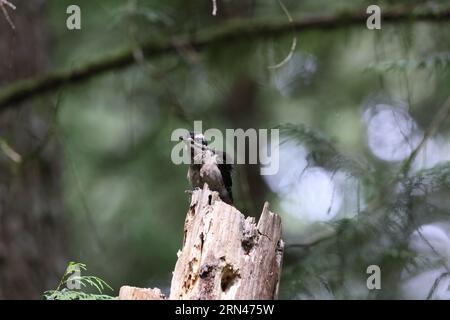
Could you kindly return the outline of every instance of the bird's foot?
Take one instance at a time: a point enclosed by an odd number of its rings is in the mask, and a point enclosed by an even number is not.
[[[200,189],[202,188],[196,187],[192,190],[185,190],[185,193],[192,195],[194,191],[202,190]]]

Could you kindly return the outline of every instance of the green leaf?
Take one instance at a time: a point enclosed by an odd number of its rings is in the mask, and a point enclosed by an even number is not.
[[[70,262],[61,280],[57,290],[51,290],[44,292],[43,296],[47,300],[106,300],[117,299],[114,297],[103,294],[103,290],[107,288],[113,291],[113,288],[102,279],[95,276],[84,276],[75,274],[75,272],[87,271],[86,265],[82,263]],[[63,283],[70,279],[72,281],[78,281],[82,287],[87,289],[94,288],[99,294],[92,294],[84,292],[81,290],[71,290],[67,288],[61,288]]]

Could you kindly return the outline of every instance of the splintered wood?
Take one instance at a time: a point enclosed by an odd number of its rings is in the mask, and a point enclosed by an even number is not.
[[[162,300],[166,299],[165,297],[158,288],[151,289],[126,286],[122,286],[120,289],[119,295],[119,299],[122,300]]]
[[[258,225],[253,217],[246,218],[235,208],[221,201],[216,192],[212,192],[206,187],[202,190],[197,190],[193,192],[190,208],[187,215],[184,230],[185,234],[183,246],[178,258],[173,275],[170,295],[170,299],[273,299],[277,297],[284,245],[281,239],[281,220],[279,216],[269,211],[268,203],[265,204]]]
[[[281,270],[284,245],[281,235],[281,220],[278,215],[269,211],[269,204],[265,203],[259,222],[255,224],[255,217],[246,217],[235,208],[221,201],[217,192],[211,192],[205,184],[204,190],[194,190],[185,222],[183,246],[178,253],[178,258],[173,275],[169,299],[209,299],[213,300],[234,299],[277,299]],[[119,296],[121,300],[127,297]]]

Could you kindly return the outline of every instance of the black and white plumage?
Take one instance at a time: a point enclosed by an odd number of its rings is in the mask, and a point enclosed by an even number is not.
[[[228,204],[232,204],[233,200],[231,186],[232,188],[232,179],[231,175],[232,169],[232,165],[226,162],[228,156],[223,152],[214,150],[208,146],[207,142],[202,134],[189,133],[189,136],[179,138],[187,144],[187,146],[190,150],[191,160],[187,176],[193,188],[203,188],[205,182],[207,183],[210,189],[218,192],[221,199]]]

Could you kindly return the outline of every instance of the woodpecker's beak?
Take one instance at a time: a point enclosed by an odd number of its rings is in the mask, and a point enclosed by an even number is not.
[[[188,135],[186,136],[181,136],[180,135],[179,140],[184,142],[188,145],[194,144],[194,140]]]
[[[193,139],[189,136],[191,135],[186,135],[184,136],[180,136],[179,139],[181,141],[188,142]]]

